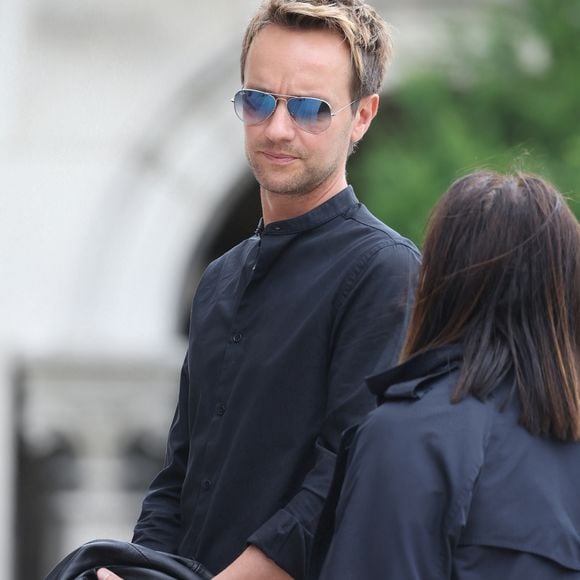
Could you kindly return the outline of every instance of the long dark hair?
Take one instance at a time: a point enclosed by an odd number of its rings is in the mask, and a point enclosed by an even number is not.
[[[565,441],[580,439],[580,225],[560,193],[542,178],[527,174],[503,175],[490,171],[480,171],[457,180],[439,201],[430,217],[424,247],[424,254],[414,310],[401,359],[405,360],[414,354],[435,347],[458,342],[464,345],[464,365],[451,401],[457,402],[469,394],[485,400],[508,373],[513,373],[517,393],[521,403],[520,423],[535,435],[550,435]]]

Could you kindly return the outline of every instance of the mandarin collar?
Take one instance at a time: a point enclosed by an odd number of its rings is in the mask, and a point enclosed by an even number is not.
[[[352,186],[348,186],[322,204],[302,215],[286,220],[276,221],[265,226],[261,217],[256,230],[257,235],[283,235],[299,233],[322,225],[340,215],[345,213],[351,208],[359,203]]]

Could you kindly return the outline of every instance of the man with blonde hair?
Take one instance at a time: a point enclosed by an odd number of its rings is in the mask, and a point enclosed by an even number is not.
[[[151,548],[199,560],[222,580],[281,580],[305,577],[313,535],[332,476],[341,433],[375,406],[363,380],[377,367],[397,361],[420,258],[413,244],[380,222],[358,201],[346,178],[347,158],[364,135],[378,110],[380,88],[390,52],[389,30],[376,11],[362,0],[266,0],[247,27],[241,58],[242,87],[233,97],[234,111],[244,124],[246,156],[259,184],[263,217],[255,234],[212,263],[202,277],[192,307],[188,353],[182,371],[179,400],[169,436],[165,467],[150,486],[132,541]],[[103,569],[98,578],[114,578]]]

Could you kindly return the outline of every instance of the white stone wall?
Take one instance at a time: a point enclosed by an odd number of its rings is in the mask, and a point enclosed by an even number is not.
[[[3,105],[0,141],[1,185],[0,239],[2,279],[11,281],[0,288],[0,310],[4,324],[0,333],[9,333],[11,341],[45,348],[79,333],[77,316],[86,317],[89,326],[95,305],[85,303],[85,290],[112,283],[101,279],[107,276],[93,260],[109,236],[119,237],[112,253],[139,261],[139,254],[163,248],[163,238],[147,242],[147,238],[160,232],[145,230],[142,222],[158,220],[169,224],[174,216],[168,205],[181,205],[177,213],[185,219],[171,230],[180,235],[190,213],[193,231],[197,219],[203,219],[204,207],[198,213],[197,202],[205,197],[205,191],[160,195],[143,191],[157,188],[167,177],[164,168],[156,168],[145,177],[138,192],[131,189],[136,184],[125,175],[144,171],[138,156],[153,131],[164,131],[180,104],[177,96],[181,88],[208,68],[218,75],[221,68],[225,74],[210,81],[218,86],[211,104],[217,119],[231,112],[226,96],[238,84],[233,72],[241,30],[254,3],[176,1],[146,2],[139,0],[3,0],[13,6],[10,20],[19,30],[2,37],[0,53],[7,65],[0,73]],[[184,146],[197,155],[187,158],[186,153],[176,152],[188,166],[179,168],[182,173],[191,173],[219,154],[219,143],[212,143],[211,134],[220,132],[204,104],[192,112],[198,116],[197,135],[189,135]],[[159,339],[158,292],[148,284],[138,284],[145,296],[132,295],[135,309],[148,310],[154,324],[145,341],[155,334]],[[130,334],[140,339],[143,334],[112,314],[99,328],[81,328],[81,335],[102,331],[107,335]],[[139,236],[145,237],[145,246],[127,248]]]

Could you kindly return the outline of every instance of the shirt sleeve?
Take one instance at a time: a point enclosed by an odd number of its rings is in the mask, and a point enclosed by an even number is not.
[[[186,469],[189,447],[189,435],[187,411],[188,407],[189,387],[188,358],[186,354],[180,377],[179,399],[169,433],[164,467],[153,481],[143,502],[141,513],[134,529],[133,542],[153,549],[171,553],[177,553],[181,535],[180,497]]]
[[[419,255],[413,247],[402,244],[383,243],[369,249],[350,269],[337,293],[334,305],[335,317],[329,344],[330,360],[326,411],[316,443],[316,460],[303,482],[299,492],[279,511],[250,536],[248,543],[255,545],[296,579],[304,578],[312,544],[313,535],[331,482],[341,435],[345,429],[361,420],[376,405],[363,380],[378,367],[390,366],[397,360],[411,309],[419,263]]]
[[[472,398],[455,405],[449,403],[449,386],[440,386],[417,401],[387,402],[371,414],[358,430],[351,447],[345,476],[335,516],[334,533],[319,580],[349,580],[379,577],[383,580],[440,580],[451,577],[452,554],[461,529],[466,522],[474,485],[483,464],[489,431],[489,416],[486,405]]]

